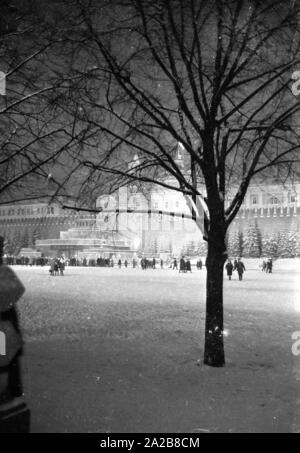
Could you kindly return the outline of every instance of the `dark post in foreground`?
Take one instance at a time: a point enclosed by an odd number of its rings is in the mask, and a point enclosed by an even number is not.
[[[20,358],[23,352],[22,343],[22,339],[15,304],[25,291],[25,289],[13,271],[8,267],[3,265],[3,238],[0,236],[0,433],[28,433],[30,429],[30,412],[23,398],[23,389],[21,375]]]

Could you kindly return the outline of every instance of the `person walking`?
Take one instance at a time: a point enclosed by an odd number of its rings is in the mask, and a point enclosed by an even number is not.
[[[231,280],[232,275],[233,271],[233,267],[234,267],[230,259],[228,259],[228,263],[227,261],[225,268],[226,266],[227,275],[229,280]]]
[[[50,262],[50,267],[49,271],[51,276],[54,276],[55,275],[54,270],[55,272],[55,260],[53,257]]]
[[[179,273],[181,272],[186,273],[186,263],[183,256],[182,258],[181,256],[180,263]]]
[[[272,258],[269,258],[267,262],[267,268],[266,272],[268,273],[272,273],[273,265],[273,263]]]
[[[234,268],[233,266],[233,270],[236,270],[237,268],[237,264],[238,262],[237,258],[235,258],[233,264]]]
[[[177,271],[178,268],[177,261],[176,257],[173,262],[173,270],[176,269]]]
[[[59,275],[59,262],[58,258],[55,258],[54,263],[54,275],[57,276]]]
[[[64,259],[62,256],[58,261],[59,272],[62,277],[64,275],[65,265]]]
[[[160,266],[162,270],[163,268],[163,259],[160,260]]]
[[[238,258],[237,264],[236,265],[236,269],[238,273],[239,279],[240,281],[243,280],[243,274],[246,269],[245,268],[244,264],[241,259],[242,258]]]
[[[187,259],[186,263],[185,264],[185,272],[189,271],[190,272],[192,273],[191,267],[191,263],[190,259]]]

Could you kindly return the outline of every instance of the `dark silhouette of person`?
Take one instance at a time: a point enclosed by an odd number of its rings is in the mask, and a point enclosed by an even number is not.
[[[271,257],[269,260],[268,258],[267,264],[266,268],[267,266],[267,268],[266,272],[268,273],[272,273],[273,266],[273,262]]]
[[[182,258],[181,256],[180,263],[179,272],[187,273],[186,272],[186,263],[183,256]]]
[[[225,268],[226,266],[227,275],[230,281],[232,276],[234,266],[233,265],[230,259],[228,259],[228,263],[227,261]]]
[[[245,268],[244,264],[241,259],[242,258],[239,258],[236,265],[236,269],[238,273],[239,278],[240,282],[243,278],[243,274],[246,269]]]
[[[191,267],[191,263],[190,259],[188,259],[185,264],[186,272],[188,272],[186,271],[192,272]]]

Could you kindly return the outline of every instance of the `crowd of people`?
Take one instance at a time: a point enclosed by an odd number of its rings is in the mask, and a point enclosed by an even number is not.
[[[186,259],[183,255],[180,259],[179,264],[179,273],[181,273],[192,272],[191,267],[191,262],[189,258]],[[177,260],[178,259],[174,258],[173,263],[169,267],[173,269],[173,270],[178,269],[178,265]]]
[[[144,257],[140,259],[140,265],[143,270],[145,270],[149,268],[154,269],[156,269],[157,263],[157,262],[156,258],[149,259]],[[160,260],[160,267],[163,268],[163,260]]]
[[[135,268],[141,268],[142,270],[159,268],[163,270],[165,264],[167,269],[178,270],[180,274],[189,272],[192,273],[192,265],[189,257],[181,256],[179,260],[176,258],[168,259],[166,263],[161,259],[144,257],[139,258],[133,258],[130,260],[126,258],[122,261],[120,257],[118,260],[100,258],[95,261],[94,266],[107,267],[112,267],[116,264],[120,270],[123,266],[126,268],[130,267]],[[231,280],[234,272],[237,272],[239,281],[243,280],[243,275],[246,270],[244,263],[241,258],[236,258],[233,260],[229,258],[225,264],[225,269],[229,280]],[[59,258],[52,258],[48,260],[48,264],[50,264],[50,270],[49,268],[50,275],[64,275],[65,266],[80,265],[72,262],[72,260],[65,260],[63,256]],[[273,265],[272,258],[262,260],[261,270],[267,273],[272,273]],[[204,265],[200,257],[195,264],[196,270],[201,270]],[[84,261],[81,265],[88,265]]]
[[[229,258],[225,266],[229,280],[231,280],[234,271],[237,271],[239,280],[243,280],[243,275],[246,269],[244,264],[241,258],[235,258],[233,262]]]
[[[15,265],[36,266],[44,266],[48,264],[49,264],[49,258],[41,257],[37,257],[17,256],[12,256],[4,255],[3,258],[3,263],[7,265]]]
[[[120,258],[117,263],[119,268],[126,267],[124,268],[130,267],[130,263],[132,266],[132,268],[141,268],[142,270],[151,269],[155,269],[159,268],[162,269],[167,268],[175,270],[178,270],[183,273],[192,272],[192,266],[190,258],[187,258],[183,256],[179,259],[179,265],[178,262],[178,258],[170,258],[165,261],[161,258],[150,258],[144,256],[140,258],[133,258],[131,262],[126,258],[123,262]],[[203,265],[201,259],[198,259],[196,265],[196,269],[201,270]]]
[[[49,270],[50,276],[62,276],[64,275],[65,265],[65,261],[63,257],[59,257],[61,258],[52,258],[50,261],[50,268]]]
[[[231,280],[234,271],[236,270],[238,274],[239,280],[243,280],[243,275],[246,269],[244,264],[241,258],[235,258],[233,263],[231,259],[228,259],[227,263],[225,265],[225,269],[226,269],[229,280]],[[272,258],[265,258],[267,259],[263,259],[261,266],[260,265],[262,271],[268,273],[272,273],[273,269],[273,262]]]
[[[272,258],[267,258],[269,259],[265,259],[262,261],[261,270],[267,273],[272,273],[273,267],[273,262]]]
[[[200,271],[205,264],[200,257],[192,264],[190,257],[181,256],[180,258],[174,257],[169,257],[164,260],[161,258],[155,257],[151,258],[144,256],[141,257],[123,258],[113,256],[109,258],[105,257],[99,257],[96,259],[86,259],[88,258],[79,259],[74,257],[68,258],[62,257],[43,257],[33,258],[21,257],[17,259],[3,255],[3,264],[10,265],[18,264],[31,266],[36,265],[45,266],[50,265],[49,272],[51,276],[64,275],[65,266],[79,266],[102,267],[112,267],[116,266],[119,268],[139,268],[143,270],[149,269],[166,268],[179,271],[179,273],[192,273],[193,266]],[[230,259],[230,257],[225,264],[225,270],[230,281],[236,270],[239,281],[243,280],[243,275],[246,270],[244,263],[241,258]],[[266,273],[273,273],[273,258],[264,258],[259,266],[262,271]]]

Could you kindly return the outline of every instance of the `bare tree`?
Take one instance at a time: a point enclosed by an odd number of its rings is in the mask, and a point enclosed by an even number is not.
[[[181,192],[196,199],[205,186],[205,198],[209,212],[205,342],[204,363],[213,366],[223,366],[225,362],[223,335],[223,267],[227,255],[225,238],[229,226],[239,210],[251,181],[259,174],[271,174],[274,168],[283,177],[287,177],[299,161],[298,124],[299,102],[290,89],[292,72],[299,66],[299,49],[298,2],[282,0],[260,2],[256,0],[116,0],[112,1],[70,0],[63,3],[62,11],[69,11],[64,20],[67,32],[62,74],[68,79],[68,88],[55,99],[56,108],[65,114],[68,132],[73,119],[76,123],[75,129],[81,138],[80,145],[67,149],[74,165],[70,174],[81,175],[82,195],[92,189],[92,196],[99,194],[99,187],[109,174],[118,185],[133,180],[152,183]],[[179,143],[189,158],[189,173],[185,172],[177,163],[175,155]],[[227,191],[236,185],[236,191],[229,205],[225,203]],[[130,170],[127,163],[138,153],[139,164]],[[72,134],[70,145],[75,141]]]
[[[223,366],[225,362],[223,339],[223,267],[227,255],[225,241],[227,229],[241,206],[251,180],[259,173],[270,173],[274,167],[284,177],[299,160],[297,112],[300,104],[290,91],[291,75],[300,62],[297,58],[299,47],[297,14],[299,5],[295,2],[277,1],[248,1],[163,0],[159,1],[133,0],[108,2],[75,2],[82,19],[81,32],[88,38],[80,52],[87,52],[89,59],[78,58],[78,73],[83,74],[77,93],[85,122],[96,131],[99,142],[90,143],[89,157],[77,156],[81,166],[87,168],[97,184],[97,177],[105,172],[126,180],[136,179],[157,184],[195,197],[201,194],[201,183],[204,183],[209,216],[207,270],[206,321],[204,363],[213,366]],[[190,157],[190,171],[187,175],[177,164],[174,154],[179,142]],[[238,188],[229,206],[225,204],[226,193],[234,184]],[[139,164],[133,171],[128,169],[127,163],[136,152],[139,156]],[[165,174],[171,176],[176,183],[166,182]]]
[[[72,50],[66,41],[70,41],[68,30],[63,27],[68,11],[59,7],[57,2],[52,3],[33,0],[2,0],[1,5],[0,34],[0,70],[5,76],[5,93],[0,94],[0,203],[19,200],[38,199],[49,196],[49,189],[52,196],[58,191],[66,196],[78,193],[67,190],[74,186],[73,174],[77,166],[71,157],[81,148],[86,137],[91,138],[87,124],[82,127],[78,106],[69,90],[71,82],[74,90],[78,76],[70,70],[73,57]],[[64,99],[68,99],[68,112],[64,107]],[[66,161],[69,167],[66,171]]]

